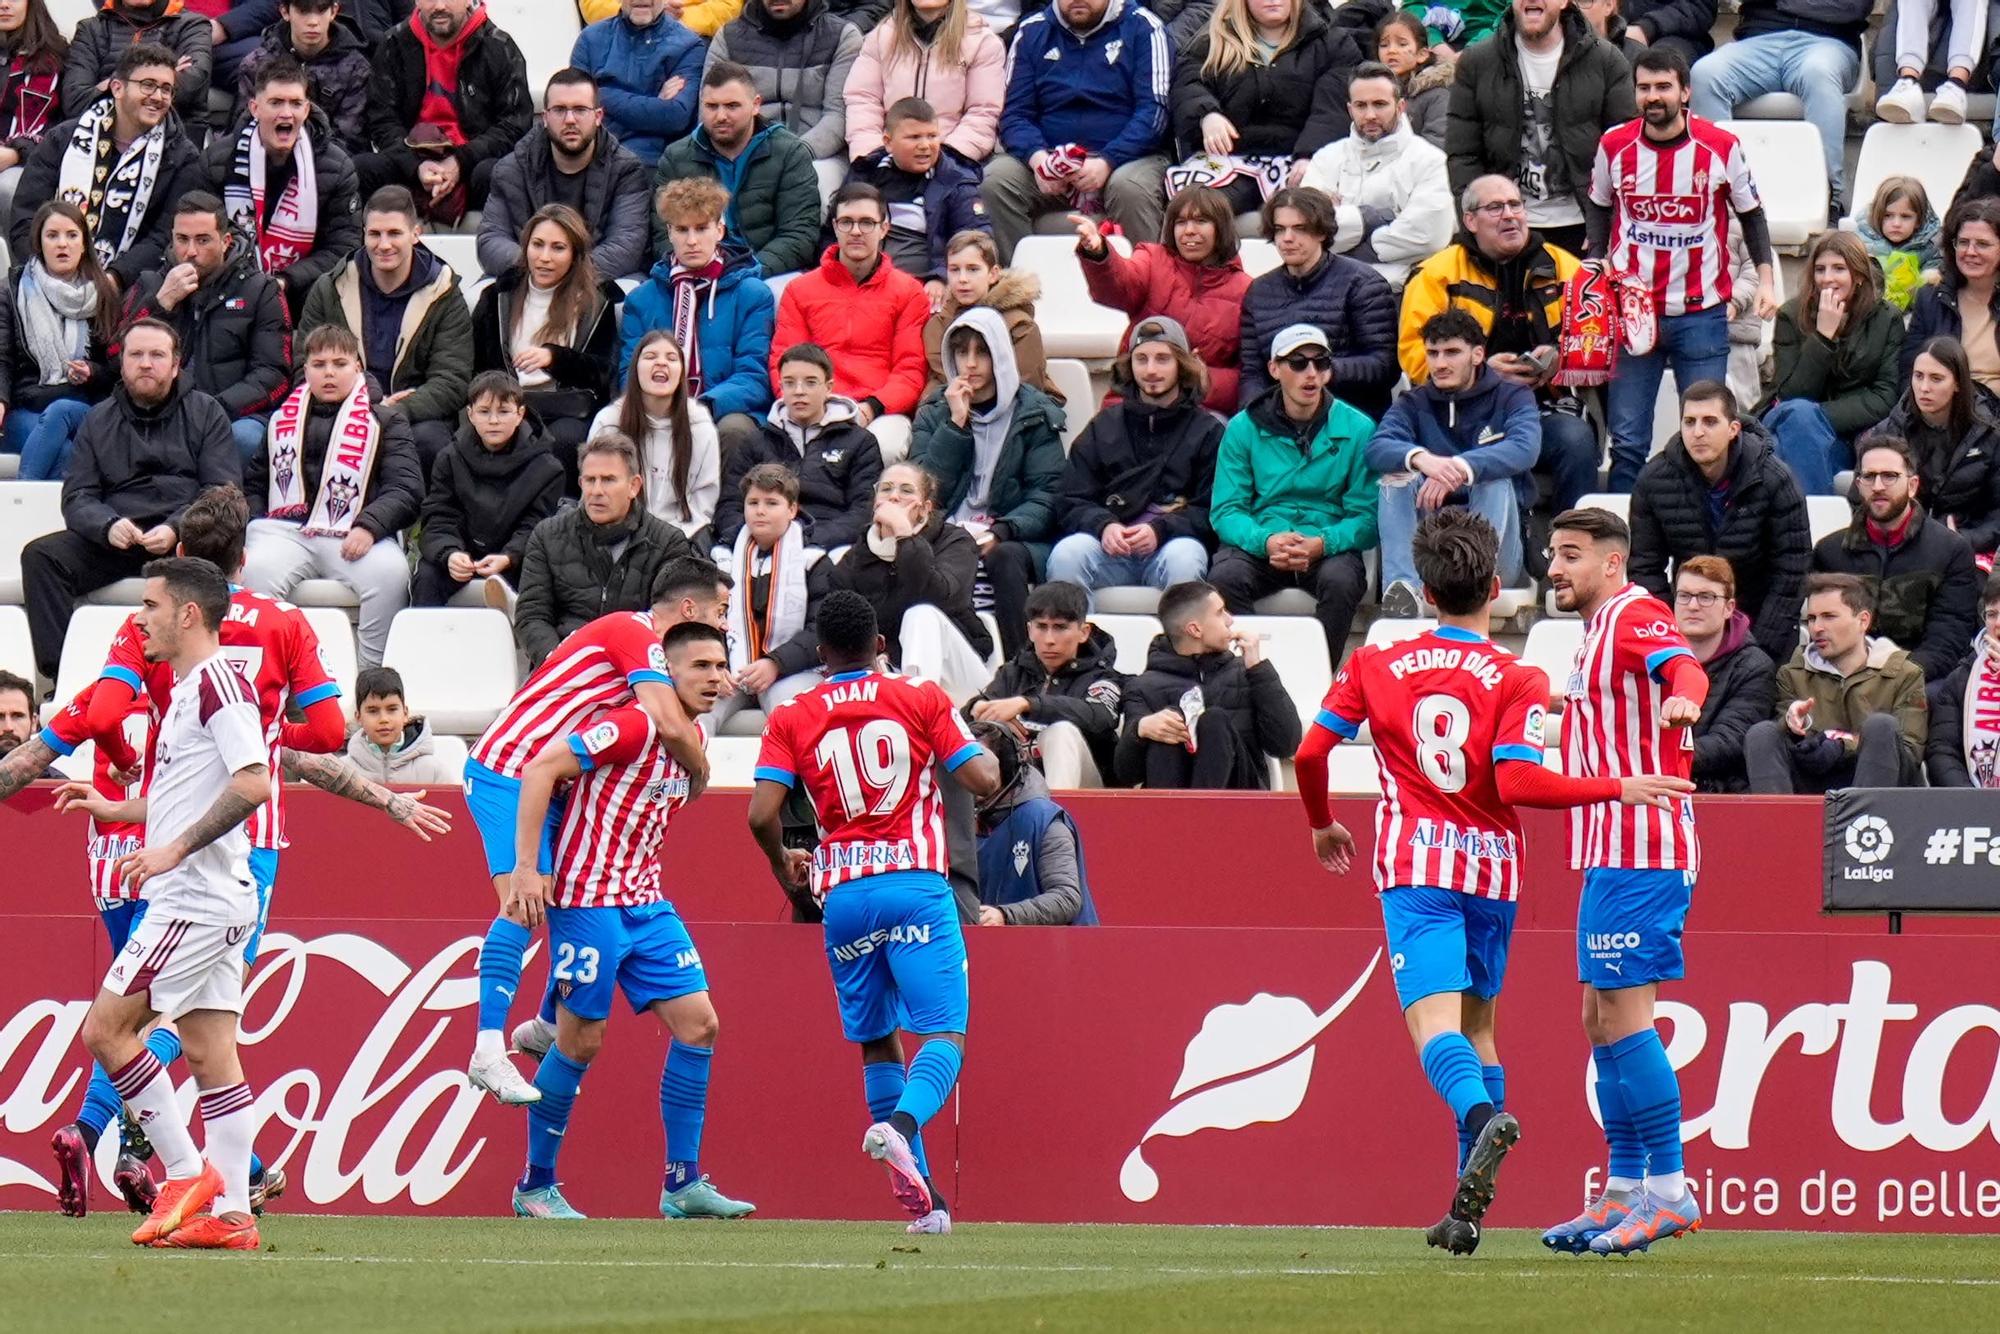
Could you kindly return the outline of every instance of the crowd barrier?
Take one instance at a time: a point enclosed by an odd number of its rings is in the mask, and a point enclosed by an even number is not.
[[[1106,794],[1077,803],[1105,928],[971,931],[972,1031],[959,1095],[926,1133],[939,1182],[964,1220],[1423,1225],[1442,1213],[1452,1175],[1453,1134],[1408,1048],[1366,882],[1328,878],[1310,862],[1291,798],[1142,799]],[[1689,1171],[1714,1227],[2000,1231],[2000,942],[1989,919],[1917,918],[1897,937],[1877,917],[1820,916],[1819,814],[1813,802],[1703,801],[1706,864],[1688,940],[1690,980],[1668,988],[1664,1028],[1685,1088]],[[310,793],[298,801],[271,934],[252,983],[244,1064],[258,1095],[260,1153],[292,1174],[287,1210],[501,1214],[522,1159],[526,1118],[466,1089],[460,1076],[473,1031],[474,961],[489,907],[470,829],[428,847],[372,816]],[[855,1052],[841,1042],[818,928],[790,925],[741,824],[742,798],[723,793],[697,804],[669,840],[668,869],[709,971],[723,1023],[702,1166],[769,1217],[893,1217],[884,1179],[858,1150],[865,1119]],[[10,873],[0,894],[0,1208],[53,1209],[48,1135],[71,1115],[88,1069],[76,1033],[108,958],[81,880],[81,822],[34,811],[47,797],[31,792],[0,811]],[[1557,824],[1540,820],[1501,1015],[1510,1105],[1525,1127],[1492,1223],[1538,1226],[1573,1213],[1601,1159],[1574,979],[1574,874],[1560,870]],[[657,1202],[657,1081],[665,1034],[621,1013],[580,1098],[561,1167],[570,1199],[591,1214],[645,1216]],[[1363,832],[1369,804],[1345,802],[1339,813]],[[546,975],[538,949],[524,994]]]

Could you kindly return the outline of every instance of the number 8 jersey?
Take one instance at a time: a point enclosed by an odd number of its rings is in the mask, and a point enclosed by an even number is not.
[[[943,806],[932,764],[938,761],[952,771],[981,751],[943,689],[934,682],[873,672],[850,672],[836,675],[771,712],[754,777],[792,787],[803,778],[822,836],[812,858],[811,889],[822,900],[831,889],[877,874],[912,871],[948,872],[948,851]]]
[[[1443,626],[1404,642],[1357,649],[1338,675],[1313,723],[1348,741],[1354,739],[1364,721],[1370,726],[1383,794],[1376,811],[1376,880],[1378,888],[1433,887],[1507,901],[1517,899],[1523,842],[1517,811],[1500,797],[1495,767],[1504,760],[1541,764],[1548,686],[1546,676],[1480,636]]]

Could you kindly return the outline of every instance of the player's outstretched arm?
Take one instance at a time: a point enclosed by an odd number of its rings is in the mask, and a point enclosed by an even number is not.
[[[982,746],[975,755],[963,761],[949,772],[954,781],[977,800],[984,800],[996,794],[1002,784],[998,759]]]
[[[1309,821],[1315,858],[1331,873],[1344,874],[1351,869],[1354,843],[1351,833],[1331,815],[1328,790],[1328,757],[1342,737],[1316,720],[1306,731],[1294,758],[1295,779]]]
[[[1694,791],[1694,784],[1686,780],[1659,775],[1642,775],[1625,778],[1574,778],[1555,772],[1540,764],[1524,760],[1502,759],[1494,770],[1500,797],[1511,805],[1530,808],[1563,809],[1609,801],[1671,809],[1673,798]]]
[[[267,765],[251,764],[232,773],[229,783],[208,810],[178,837],[165,845],[144,848],[120,858],[113,869],[119,880],[137,889],[155,876],[175,868],[190,855],[215,841],[247,819],[270,796],[270,777]]]
[[[403,794],[368,780],[352,763],[337,755],[300,752],[287,747],[281,751],[281,767],[284,778],[300,781],[337,796],[380,811],[428,843],[436,835],[449,834],[451,827],[451,812],[422,803],[426,790]]]
[[[689,717],[673,686],[658,682],[639,682],[633,690],[640,705],[650,717],[660,738],[688,776],[690,803],[706,788],[709,774],[709,762],[698,727]]]
[[[55,750],[38,735],[22,743],[0,760],[0,800],[6,800],[43,775],[57,757]]]
[[[147,817],[148,803],[145,797],[115,801],[100,794],[88,783],[72,781],[64,784],[54,795],[54,807],[58,812],[80,811],[103,823],[142,824]]]
[[[788,892],[803,890],[807,886],[811,856],[802,849],[788,849],[783,842],[782,812],[790,791],[788,785],[768,779],[758,779],[755,783],[749,808],[748,823],[753,836],[766,856],[775,878]]]

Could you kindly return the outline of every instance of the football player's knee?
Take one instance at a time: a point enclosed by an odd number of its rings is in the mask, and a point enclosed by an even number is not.
[[[671,1028],[674,1038],[685,1046],[704,1048],[711,1048],[716,1045],[719,1029],[719,1018],[712,1005],[676,1016]]]

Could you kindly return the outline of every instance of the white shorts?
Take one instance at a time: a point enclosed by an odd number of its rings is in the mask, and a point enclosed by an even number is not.
[[[200,1009],[243,1013],[243,946],[255,928],[255,920],[229,925],[173,920],[161,913],[149,913],[134,929],[124,949],[113,962],[103,982],[103,990],[122,996],[145,996],[152,1011],[170,1020]]]

